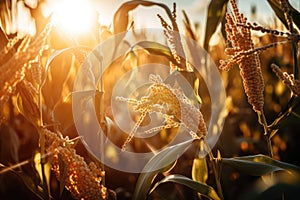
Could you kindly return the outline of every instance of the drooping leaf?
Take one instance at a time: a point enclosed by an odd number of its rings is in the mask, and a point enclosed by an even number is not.
[[[249,191],[244,193],[241,197],[241,199],[253,199],[257,200],[272,199],[282,199],[283,196],[285,200],[286,199],[296,199],[294,198],[300,195],[300,174],[292,174],[287,171],[280,171],[279,173],[275,173],[270,176],[265,176],[261,179],[257,180],[254,187]],[[260,186],[265,186],[263,187],[258,187]]]
[[[9,169],[1,169],[1,173],[6,173],[5,174],[6,175],[10,175],[11,172],[11,175],[15,175],[20,178],[20,179],[31,192],[36,195],[36,197],[42,200],[48,198],[48,195],[47,195],[43,192],[42,187],[35,179],[37,177],[28,174],[22,171],[16,171],[10,167],[7,168]],[[19,164],[27,164],[30,162],[27,160]],[[4,167],[2,166],[4,165],[0,164],[1,167]],[[16,168],[18,168],[17,166]]]
[[[121,5],[115,13],[114,16],[113,21],[114,31],[113,29],[114,34],[117,34],[127,30],[129,21],[129,12],[133,10],[139,6],[139,5],[150,6],[154,5],[154,3],[145,1],[130,1]]]
[[[269,126],[270,130],[275,130],[289,126],[293,124],[298,124],[300,119],[300,98],[295,96],[293,96],[290,100],[286,107],[272,124]]]
[[[281,6],[280,0],[268,0],[268,2],[271,7],[276,15],[281,21],[285,26],[287,29],[288,27],[288,25],[285,18],[284,13]],[[299,29],[300,27],[300,13],[295,8],[291,6],[291,5],[287,0],[287,4],[290,16],[291,16],[295,24]]]
[[[74,47],[66,48],[61,50],[55,51],[48,59],[45,66],[45,71],[42,75],[42,82],[40,87],[47,107],[52,108],[58,103],[63,100],[65,94],[66,94],[73,89],[68,85],[71,72],[72,74],[75,68],[76,71],[74,60],[79,62],[81,64],[84,62],[88,52],[91,50],[87,47],[81,46],[76,46]],[[48,92],[51,91],[51,94]],[[74,57],[71,56],[74,55]]]
[[[47,74],[50,67],[52,63],[57,57],[67,53],[74,53],[76,57],[76,58],[80,58],[83,56],[78,54],[80,54],[80,50],[86,51],[90,51],[92,50],[88,47],[84,46],[73,46],[75,47],[71,47],[55,51],[48,59],[45,66],[45,75]],[[43,85],[45,81],[45,76],[42,84]],[[80,60],[80,62],[83,62],[83,60]]]
[[[172,18],[172,14],[169,8],[164,4],[156,2],[149,1],[133,0],[131,1],[129,1],[122,4],[115,13],[113,19],[114,34],[117,34],[126,31],[128,27],[129,19],[128,21],[129,13],[129,12],[133,10],[139,6],[139,5],[148,7],[151,6],[158,6],[164,9],[171,20]],[[178,28],[177,30],[174,31],[178,31]]]
[[[212,36],[215,32],[218,26],[224,18],[226,11],[228,0],[212,0],[209,5],[207,13],[207,14],[206,26],[205,31],[204,48],[207,52],[209,47],[209,42]]]
[[[151,193],[160,185],[163,183],[171,182],[181,184],[186,186],[196,191],[202,195],[210,199],[217,200],[221,199],[220,198],[212,187],[208,185],[194,181],[187,177],[181,175],[175,174],[177,175],[171,175],[166,177],[160,181],[156,183],[153,187],[150,192]]]
[[[253,199],[260,200],[270,199],[274,199],[274,197],[282,197],[284,193],[284,199],[294,199],[297,195],[299,198],[300,193],[300,189],[298,185],[298,188],[297,185],[293,185],[285,183],[279,183],[267,189],[260,194],[254,197]]]
[[[39,188],[38,190],[38,187],[35,182],[34,182],[30,176],[22,172],[19,173],[15,172],[22,180],[28,189],[34,193],[39,199],[44,200],[42,199],[47,199],[48,197],[42,190],[41,192]]]
[[[40,117],[40,113],[38,104],[36,98],[36,94],[34,94],[33,88],[32,88],[28,85],[31,83],[27,82],[23,82],[25,81],[21,82],[17,85],[18,93],[17,99],[17,103],[16,105],[20,113],[24,116],[34,125],[38,125],[39,123]]]
[[[61,128],[61,132],[64,133],[70,128],[73,126],[74,122],[72,114],[72,106],[71,95],[68,95],[63,101],[59,101],[54,107],[50,114],[54,122],[59,122],[59,124]]]
[[[177,144],[173,146],[168,147],[159,152],[149,160],[149,161],[145,166],[137,181],[137,182],[133,197],[134,200],[141,200],[146,199],[146,197],[151,187],[151,185],[154,179],[157,175],[158,173],[167,171],[168,170],[173,167],[175,160],[191,145],[192,141],[193,140],[190,140],[185,142]]]
[[[172,62],[172,63],[177,64],[177,62],[174,58],[172,54],[171,49],[169,47],[159,43],[151,41],[141,41],[134,45],[134,46],[138,46],[141,47],[149,53],[151,54],[163,56],[165,57]]]
[[[222,158],[220,162],[223,164],[228,165],[243,173],[255,176],[262,176],[262,175],[281,170],[286,170],[290,172],[291,173],[300,173],[300,168],[294,165],[287,163],[275,160],[267,156],[263,155],[257,155],[253,156],[249,156],[232,158]]]
[[[169,7],[162,3],[154,2],[150,1],[132,0],[133,1],[129,1],[122,4],[115,13],[113,19],[113,33],[116,34],[121,33],[127,30],[129,22],[129,12],[135,9],[139,6],[144,6],[149,7],[154,6],[158,6],[164,9],[166,13],[172,22],[173,30],[178,32],[179,30],[176,22],[173,20],[172,13],[169,8]],[[117,37],[115,40],[115,48],[114,55],[120,42],[122,41],[123,37]]]

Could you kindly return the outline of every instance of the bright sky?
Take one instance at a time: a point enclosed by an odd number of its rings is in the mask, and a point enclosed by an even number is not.
[[[210,0],[157,0],[157,1],[165,4],[172,8],[173,1],[177,3],[177,9],[178,23],[181,23],[182,15],[181,10],[185,10],[192,22],[200,24],[200,28],[203,29],[205,25],[207,8]],[[11,27],[8,27],[8,33],[14,33],[17,29],[21,32],[34,34],[34,22],[30,17],[29,10],[24,7],[24,1],[29,6],[33,8],[37,5],[37,0],[25,0],[17,3],[18,16],[13,16],[13,23]],[[273,20],[273,12],[267,2],[267,0],[238,0],[238,5],[241,12],[243,12],[251,21],[250,14],[251,6],[256,5],[257,13],[257,21],[261,24],[269,24],[270,20]],[[135,21],[136,28],[144,27],[160,28],[161,26],[156,14],[159,13],[166,19],[167,19],[163,10],[156,7],[146,8],[140,7],[134,11],[133,14]],[[55,5],[62,4],[61,2],[68,2],[72,5],[65,7],[60,6],[63,12],[59,13],[65,17],[59,17],[58,21],[70,25],[67,21],[70,18],[77,22],[75,26],[78,26],[78,22],[83,20],[89,13],[82,13],[82,9],[87,7],[83,5],[79,7],[79,11],[75,9],[74,0],[47,0],[46,3],[49,11],[55,9]],[[128,0],[89,0],[93,2],[93,9],[96,9],[100,14],[100,21],[102,25],[109,25],[112,21],[113,15],[122,3],[126,2]],[[300,9],[300,0],[290,0],[290,2],[296,9]],[[76,0],[81,2],[88,3],[88,0]],[[82,22],[80,26],[88,25]],[[72,32],[76,31],[71,29]],[[73,13],[69,13],[72,11],[73,9]]]
[[[210,1],[211,0],[162,0],[156,2],[166,3],[171,9],[174,1],[175,3],[176,1],[177,7],[178,23],[182,16],[181,10],[185,10],[192,22],[200,23],[200,27],[203,28],[205,24],[206,18],[206,10]],[[251,6],[256,5],[257,15],[257,19],[258,23],[265,24],[269,23],[271,19],[273,19],[274,14],[271,8],[268,4],[266,0],[238,0],[238,6],[241,12],[242,12],[250,19]],[[161,9],[156,7],[144,8],[145,7],[136,9],[133,13],[133,16],[135,16],[135,23],[138,28],[140,24],[141,25],[149,27],[161,27],[158,19],[156,16],[157,13],[164,14],[164,11]],[[95,6],[102,15],[102,20],[100,15],[100,20],[103,24],[108,25],[112,21],[112,17],[114,13],[123,2],[126,2],[126,0],[114,0],[110,1],[104,0],[93,0],[97,2]],[[295,8],[299,10],[300,6],[300,0],[290,0],[290,2]]]
[[[177,10],[179,11],[183,9],[188,13],[193,20],[198,21],[204,21],[206,13],[206,9],[210,1],[211,0],[160,0],[159,2],[167,4],[171,9],[174,1],[177,5]],[[252,5],[256,5],[257,11],[258,16],[272,16],[273,13],[271,9],[266,0],[238,0],[238,4],[240,11],[246,14],[248,18]],[[99,10],[101,14],[101,11],[105,17],[104,21],[111,21],[113,14],[122,3],[127,1],[125,0],[114,0],[110,1],[104,0],[93,0],[96,2],[96,6]],[[151,8],[152,12],[143,12],[143,21],[147,20],[152,17],[153,12],[155,13],[159,9]],[[290,2],[296,9],[300,8],[300,0],[290,0]]]
[[[204,31],[206,20],[207,8],[209,4],[210,0],[162,0],[155,2],[160,2],[165,4],[169,6],[172,11],[173,2],[176,2],[177,6],[177,22],[182,26],[182,14],[181,10],[185,10],[192,23],[197,23],[200,25],[200,29],[198,33],[200,35],[200,39],[203,40],[204,38]],[[274,21],[274,13],[269,5],[266,0],[238,0],[238,6],[241,12],[251,21],[255,21],[262,25],[273,25],[269,23]],[[161,28],[160,22],[156,15],[158,13],[162,15],[164,19],[168,19],[164,12],[161,8],[155,7],[139,7],[133,11],[133,15],[136,28]],[[122,3],[126,2],[126,0],[114,0],[110,1],[104,0],[94,0],[95,6],[98,10],[101,16],[100,17],[100,22],[105,25],[109,25],[112,21],[113,15]],[[290,2],[295,8],[299,10],[300,6],[300,0],[290,0]],[[257,17],[254,19],[251,18],[251,7],[256,6]]]

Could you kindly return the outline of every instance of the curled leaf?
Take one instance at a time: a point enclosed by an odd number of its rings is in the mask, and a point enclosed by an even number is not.
[[[161,180],[162,181],[157,182],[151,190],[150,193],[152,193],[157,187],[163,183],[170,182],[181,184],[186,186],[198,192],[202,195],[210,199],[216,200],[220,200],[220,198],[212,187],[205,184],[200,183],[192,180],[187,177],[180,175],[170,175]]]
[[[143,48],[145,50],[151,54],[167,57],[166,58],[169,60],[173,63],[176,64],[178,64],[176,60],[175,60],[173,56],[170,48],[169,47],[156,42],[148,41],[141,41],[134,45],[134,46],[138,46]]]
[[[127,30],[129,21],[128,18],[129,18],[129,14],[128,13],[138,7],[139,5],[148,7],[151,6],[158,6],[164,9],[171,20],[172,18],[172,14],[169,8],[165,4],[149,1],[131,0],[133,1],[129,1],[122,4],[115,13],[114,16],[113,20],[114,34],[117,34]],[[178,29],[174,31],[178,31]]]
[[[149,160],[149,161],[145,166],[141,174],[138,179],[133,197],[133,199],[138,200],[146,199],[146,197],[150,189],[152,183],[154,179],[157,175],[158,173],[167,171],[168,170],[173,167],[174,161],[177,160],[178,156],[180,155],[191,145],[192,141],[191,140],[172,146],[168,147],[159,152]]]

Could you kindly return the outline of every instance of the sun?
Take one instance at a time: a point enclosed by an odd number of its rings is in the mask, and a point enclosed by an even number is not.
[[[83,0],[61,0],[63,1],[59,1],[54,5],[53,6],[53,11],[51,20],[55,27],[56,27],[67,33],[72,34],[78,34],[87,33],[91,28],[96,19],[94,19],[95,13],[96,12],[93,8],[89,1]]]

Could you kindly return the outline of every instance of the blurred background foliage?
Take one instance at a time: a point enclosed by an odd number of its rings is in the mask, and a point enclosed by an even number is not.
[[[263,137],[263,128],[259,125],[256,115],[248,103],[242,87],[242,81],[239,75],[239,71],[236,66],[229,73],[221,71],[227,94],[226,104],[227,108],[227,115],[223,131],[213,151],[215,155],[220,151],[222,157],[227,158],[258,154],[267,154],[266,142]],[[67,97],[72,90],[75,75],[82,61],[78,58],[86,52],[60,54],[51,64],[51,68],[45,73],[45,82],[42,89],[44,102],[43,111],[45,123],[60,130],[62,134],[71,138],[77,137],[76,129],[73,123],[72,114],[71,99]],[[33,35],[40,33],[50,19],[52,15],[45,15],[43,10],[48,5],[46,0],[1,0],[0,5],[0,48],[4,47],[9,39],[29,33]],[[270,66],[273,62],[279,65],[283,71],[293,73],[293,52],[289,44],[274,47],[262,52],[260,57],[265,83],[265,115],[270,125],[282,111],[286,109],[290,99],[290,92],[273,73]],[[14,113],[11,117],[9,123],[1,126],[0,135],[0,162],[4,165],[13,165],[25,160],[31,159],[38,148],[38,136],[36,130],[24,116],[14,109]],[[115,15],[113,27],[101,26],[97,20],[98,14],[95,10],[94,20],[87,35],[74,35],[70,37],[56,27],[51,33],[49,40],[49,45],[56,50],[76,45],[86,45],[91,49],[114,34],[134,27],[134,17],[130,16],[130,11],[136,8],[137,4],[123,10]],[[195,35],[198,40],[204,38],[203,47],[207,50],[214,61],[218,64],[220,60],[226,58],[224,51],[226,47],[224,24],[224,16],[227,9],[228,0],[211,0],[208,8],[205,35]],[[282,126],[276,135],[272,138],[274,159],[300,166],[300,151],[299,118],[294,122],[288,122],[288,126]],[[243,199],[250,198],[255,189],[261,185],[261,178],[247,175],[225,165],[223,166],[221,181],[225,199]],[[117,171],[106,166],[106,186],[116,192],[118,199],[131,199],[139,174],[131,174]],[[38,199],[33,192],[27,189],[21,178],[12,172],[0,174],[0,199]],[[187,187],[177,184],[165,183],[151,194],[151,199],[198,199],[197,192]],[[115,61],[104,74],[105,92],[106,90],[105,104],[110,105],[110,90],[121,75],[134,68],[132,60],[121,58]],[[198,145],[193,145],[178,159],[177,164],[169,173],[174,174],[179,174],[191,177],[195,151]],[[274,11],[274,20],[266,25],[270,28],[276,30],[285,30],[285,20],[278,8],[278,0],[268,0]],[[270,43],[279,41],[280,38],[257,32],[253,37],[256,46],[263,46]],[[147,64],[151,59],[168,65],[169,61],[165,57],[139,52],[139,65],[143,64],[143,59]],[[110,139],[120,146],[126,135],[116,127],[112,125]],[[59,199],[59,184],[52,174],[51,183],[51,193],[55,199]],[[88,160],[95,160],[79,141],[75,149]],[[33,177],[36,175],[30,164],[22,166],[22,170]],[[293,8],[292,13],[295,24],[299,28],[300,16],[297,10]],[[287,193],[286,199],[296,199],[293,195],[295,191],[282,184],[281,191],[292,191],[291,196]],[[187,29],[197,30],[198,25],[194,25],[191,21],[185,32],[198,33]],[[210,44],[213,33],[221,38],[218,43]],[[207,181],[208,185],[215,187],[214,179],[210,175]],[[66,199],[73,199],[66,189],[61,198]],[[107,116],[112,118],[111,108],[106,107],[105,112]],[[47,52],[42,59],[44,64],[52,52]],[[261,199],[272,196],[272,191],[267,191]],[[136,141],[135,147],[141,151],[143,147]],[[253,20],[259,19],[252,7]],[[285,173],[281,173],[278,182],[282,181]],[[163,175],[159,174],[155,180],[163,179]],[[167,130],[170,136],[173,130]],[[117,14],[122,14],[118,18]],[[128,18],[123,17],[127,14]]]

